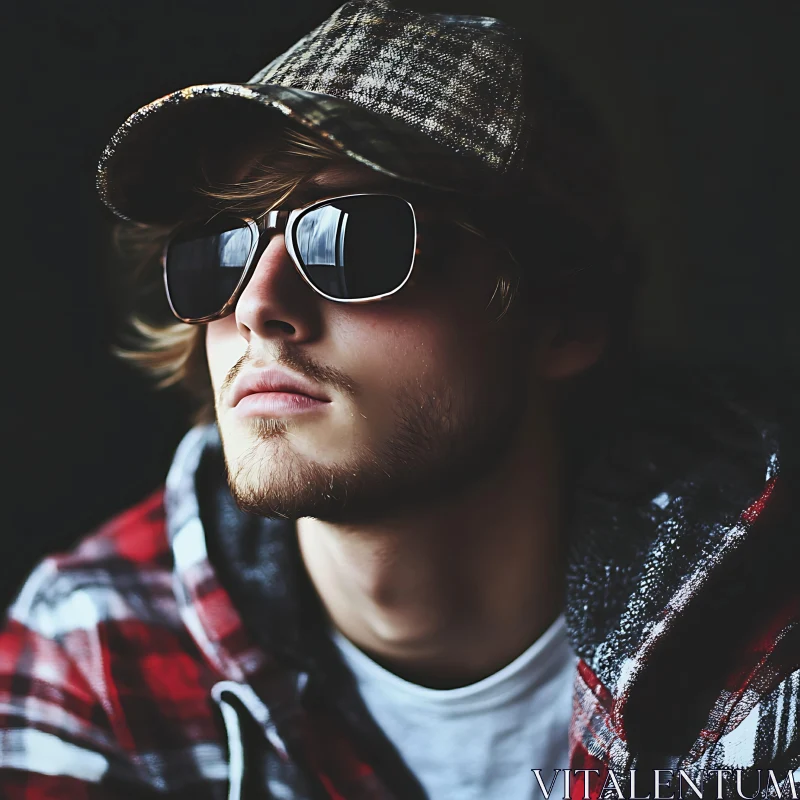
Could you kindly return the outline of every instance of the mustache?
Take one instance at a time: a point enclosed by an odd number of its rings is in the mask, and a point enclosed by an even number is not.
[[[335,368],[321,364],[296,347],[281,341],[276,347],[272,360],[254,356],[249,345],[245,353],[232,367],[221,384],[219,395],[220,401],[231,388],[236,378],[247,365],[255,369],[264,368],[273,363],[277,365],[304,375],[317,383],[337,390],[351,397],[357,393],[358,385],[345,373]]]

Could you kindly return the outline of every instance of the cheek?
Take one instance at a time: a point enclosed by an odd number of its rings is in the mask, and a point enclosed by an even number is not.
[[[470,391],[476,381],[503,367],[501,354],[509,351],[508,328],[493,321],[492,314],[483,312],[491,295],[492,291],[471,303],[443,303],[440,295],[429,304],[423,302],[419,292],[406,303],[381,303],[351,311],[351,318],[343,317],[337,326],[336,337],[345,349],[340,354],[349,363],[358,382],[375,387],[421,389],[426,393],[439,388]]]
[[[394,314],[390,315],[385,314],[365,326],[360,326],[346,337],[357,360],[354,366],[363,382],[377,386],[392,387],[412,385],[424,381],[429,374],[435,375],[442,370],[437,368],[439,359],[446,364],[448,347],[442,330],[417,314],[412,318]]]
[[[224,319],[209,323],[206,332],[206,350],[210,376],[215,393],[231,369],[242,357],[245,353],[247,348],[247,342],[239,333],[234,316],[230,315]]]

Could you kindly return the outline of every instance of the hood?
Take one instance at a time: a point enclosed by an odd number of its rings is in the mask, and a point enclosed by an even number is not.
[[[710,744],[696,738],[716,718],[722,732],[731,730],[772,687],[766,682],[749,691],[730,717],[739,697],[722,689],[743,677],[731,673],[752,669],[754,677],[774,642],[764,633],[767,620],[777,618],[796,603],[796,577],[791,576],[800,556],[797,512],[790,501],[797,488],[797,438],[791,391],[776,380],[770,385],[742,373],[671,371],[644,373],[620,414],[622,421],[615,436],[580,476],[573,506],[571,555],[568,566],[568,625],[574,648],[609,694],[608,705],[615,729],[625,743],[619,761],[656,752],[700,756]],[[763,639],[742,661],[744,642]]]

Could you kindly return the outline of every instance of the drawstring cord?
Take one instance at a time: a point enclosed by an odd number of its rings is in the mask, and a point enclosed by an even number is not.
[[[216,699],[219,705],[225,726],[229,755],[229,785],[228,800],[241,800],[241,794],[244,771],[244,751],[238,715],[235,709],[223,699]]]
[[[217,683],[211,688],[211,696],[220,708],[227,736],[229,756],[229,789],[228,800],[241,800],[242,785],[244,780],[245,760],[244,746],[239,715],[236,705],[230,701],[230,695],[248,712],[264,731],[269,742],[284,759],[288,758],[287,750],[270,717],[269,710],[250,686],[232,681],[225,680]]]

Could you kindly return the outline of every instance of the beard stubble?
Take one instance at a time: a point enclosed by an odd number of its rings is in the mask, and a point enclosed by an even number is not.
[[[291,446],[291,426],[281,419],[257,418],[249,424],[254,444],[233,463],[226,454],[224,433],[220,425],[230,490],[240,509],[263,517],[295,519],[311,517],[334,523],[369,523],[445,501],[467,491],[496,466],[511,447],[527,406],[526,388],[519,369],[497,370],[490,380],[460,381],[457,393],[453,383],[424,387],[418,382],[397,391],[392,406],[394,425],[392,433],[376,445],[359,445],[346,459],[327,465],[299,455]],[[355,398],[360,390],[344,373],[324,367],[283,344],[276,359],[278,364],[300,371],[324,384],[331,385]],[[249,359],[247,353],[226,378],[221,394]],[[264,444],[272,444],[271,456],[265,457]]]

